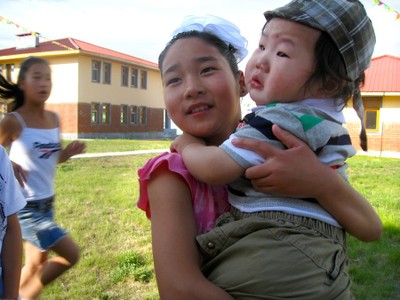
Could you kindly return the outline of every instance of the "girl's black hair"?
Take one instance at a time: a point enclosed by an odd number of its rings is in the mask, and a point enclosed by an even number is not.
[[[7,99],[14,99],[12,102],[11,111],[14,111],[23,105],[25,100],[24,93],[19,87],[20,82],[25,79],[25,75],[31,66],[35,64],[44,64],[48,65],[48,62],[44,59],[37,57],[31,56],[26,59],[21,63],[20,70],[16,84],[8,81],[0,74],[0,98]]]
[[[218,50],[227,60],[233,73],[233,74],[237,75],[239,71],[238,66],[234,54],[238,50],[231,45],[227,45],[226,43],[216,36],[210,33],[206,32],[201,32],[193,30],[194,31],[188,31],[179,33],[172,38],[161,53],[160,53],[158,61],[158,65],[160,69],[162,77],[163,63],[166,55],[171,46],[177,41],[181,39],[194,38],[192,37],[198,38],[213,46],[217,48]]]

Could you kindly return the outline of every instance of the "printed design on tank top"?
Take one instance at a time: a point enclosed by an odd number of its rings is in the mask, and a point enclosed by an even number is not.
[[[34,149],[37,149],[40,154],[39,159],[47,159],[56,152],[61,151],[61,143],[44,143],[34,142],[33,147],[34,145]]]

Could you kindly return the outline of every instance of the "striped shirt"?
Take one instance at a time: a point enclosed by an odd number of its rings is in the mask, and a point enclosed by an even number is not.
[[[356,153],[347,130],[342,126],[344,119],[342,112],[338,111],[334,99],[308,99],[303,101],[292,103],[275,104],[262,107],[258,107],[244,118],[244,122],[230,138],[222,144],[221,148],[241,166],[247,168],[262,163],[266,159],[255,153],[247,150],[234,147],[231,142],[236,137],[252,138],[265,141],[282,149],[286,147],[272,134],[272,125],[276,124],[306,142],[318,157],[322,163],[333,167],[347,180],[345,172],[346,167],[345,160]],[[229,185],[229,200],[230,204],[243,212],[270,211],[282,211],[296,215],[314,218],[336,226],[340,226],[334,218],[313,199],[300,199],[266,194],[255,191],[247,179],[242,177]]]

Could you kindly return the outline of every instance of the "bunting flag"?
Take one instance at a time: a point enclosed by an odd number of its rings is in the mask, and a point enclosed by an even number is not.
[[[386,9],[388,12],[395,13],[396,15],[396,20],[400,20],[400,13],[394,9],[390,7],[386,4],[379,0],[373,0],[374,4],[379,6],[383,6],[385,10]]]
[[[24,27],[23,27],[16,23],[1,16],[0,17],[0,22],[3,22],[9,25],[12,25],[16,27],[17,28],[21,29],[24,33],[28,33],[34,36],[39,37],[51,42],[51,43],[65,48],[69,50],[74,51],[74,49],[72,48],[55,41],[51,41],[51,40],[43,36],[37,32],[32,31]]]

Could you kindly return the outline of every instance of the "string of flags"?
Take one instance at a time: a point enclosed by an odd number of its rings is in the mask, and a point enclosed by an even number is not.
[[[1,16],[0,17],[0,22],[4,22],[7,24],[12,25],[20,29],[25,33],[29,33],[34,36],[39,37],[51,42],[52,43],[65,48],[72,51],[75,50],[72,48],[67,46],[53,40],[53,41],[45,37],[37,32],[32,31],[12,21]],[[395,13],[396,15],[396,20],[400,20],[400,13],[396,10],[392,8],[382,1],[378,0],[372,0],[376,6],[381,6],[386,10],[391,13]]]
[[[51,43],[62,47],[72,51],[75,50],[72,48],[67,46],[60,43],[56,41],[51,40],[45,37],[37,32],[32,31],[12,21],[1,16],[0,17],[0,22],[3,22],[9,25],[12,25],[20,29],[25,33],[29,33],[34,36],[37,37],[39,37],[51,42]]]
[[[385,10],[386,9],[388,12],[395,13],[396,15],[396,20],[400,20],[400,13],[383,2],[379,0],[373,0],[374,4],[379,6],[383,6]]]

